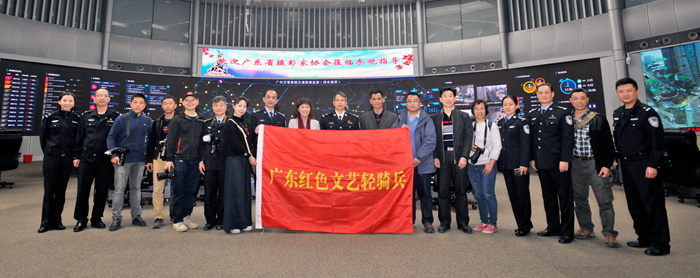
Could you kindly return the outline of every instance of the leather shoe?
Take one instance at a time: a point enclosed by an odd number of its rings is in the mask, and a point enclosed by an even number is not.
[[[39,229],[38,228],[38,233],[44,233],[50,230],[51,229],[47,226],[49,225],[41,225]]]
[[[207,231],[212,229],[213,227],[214,229],[214,225],[213,225],[209,223],[208,223],[204,225],[203,230]]]
[[[663,249],[665,250],[658,249],[652,246],[653,247],[650,247],[644,251],[645,254],[651,256],[661,256],[666,255],[670,253],[670,249]]]
[[[74,232],[78,232],[82,231],[86,228],[87,220],[79,220],[73,230]]]
[[[558,240],[559,243],[562,244],[567,244],[571,243],[573,239],[571,238],[573,237],[567,236],[560,236]]]
[[[438,228],[438,232],[440,233],[444,233],[448,231],[449,229],[450,231],[450,227],[446,225],[440,225]]]
[[[100,219],[95,219],[91,220],[91,227],[95,228],[102,229],[106,228],[106,224]]]
[[[59,223],[55,225],[54,228],[54,229],[59,230],[64,230],[67,228],[61,223]]]
[[[515,235],[519,237],[522,237],[527,235],[531,231],[515,230]]]
[[[435,231],[435,230],[432,224],[424,224],[424,229],[425,227],[424,232],[427,233],[434,233]]]
[[[648,242],[637,240],[633,241],[628,241],[627,244],[629,247],[638,248],[647,248],[651,247],[651,244]]]
[[[537,235],[543,237],[557,236],[561,236],[561,233],[559,232],[557,232],[547,229],[544,230],[539,232],[538,231]]]
[[[216,225],[215,228],[217,230],[223,230],[223,226],[221,225]]]
[[[467,234],[471,234],[473,233],[473,229],[471,227],[467,226],[463,226],[458,229],[462,230],[462,231]]]

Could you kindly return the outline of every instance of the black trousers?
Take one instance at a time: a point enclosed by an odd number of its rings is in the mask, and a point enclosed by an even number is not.
[[[207,223],[213,225],[223,225],[224,200],[224,193],[225,171],[221,170],[215,170],[211,171],[207,170],[204,177],[205,181],[205,188],[204,213]]]
[[[664,190],[662,180],[658,175],[653,179],[649,179],[645,177],[646,167],[646,162],[642,160],[626,160],[622,159],[621,164],[624,185],[624,189],[628,206],[633,222],[633,227],[640,241],[651,242],[652,246],[661,250],[669,250],[670,235],[668,220],[665,204]]]
[[[574,217],[573,190],[570,171],[562,173],[557,169],[538,169],[538,174],[542,188],[542,192],[547,222],[547,229],[556,232],[561,232],[562,236],[568,236],[573,238],[574,228]]]
[[[529,174],[518,176],[515,175],[513,169],[504,169],[503,174],[512,208],[518,229],[519,231],[529,232],[533,227],[531,220],[531,215],[532,211],[531,206],[531,201],[529,187]]]
[[[226,160],[225,172],[224,201],[225,206],[224,211],[223,230],[228,233],[233,229],[243,229],[248,226],[252,226],[252,220],[251,181],[251,176],[250,172],[251,166],[248,158],[241,156],[229,156]]]
[[[67,186],[73,166],[72,157],[68,156],[54,155],[45,155],[43,162],[44,188],[44,192],[42,208],[42,216],[41,225],[53,225],[62,224],[61,216],[64,208],[65,200],[65,194]]]
[[[76,202],[74,213],[74,219],[79,220],[86,220],[89,212],[89,198],[94,179],[94,187],[93,208],[91,218],[93,221],[102,219],[108,195],[108,190],[114,186],[114,167],[108,158],[104,158],[94,162],[88,162],[81,159],[78,169],[78,184]]]
[[[445,151],[445,161],[441,161],[438,170],[438,218],[441,226],[451,226],[451,199],[450,201],[451,186],[454,185],[455,199],[455,207],[457,228],[468,227],[469,220],[466,190],[467,176],[467,168],[461,169],[454,162],[454,152],[450,151]]]

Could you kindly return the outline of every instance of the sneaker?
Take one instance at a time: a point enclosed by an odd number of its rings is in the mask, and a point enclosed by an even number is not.
[[[605,236],[605,241],[606,247],[611,248],[617,248],[620,246],[617,241],[615,236]]]
[[[473,230],[477,231],[481,231],[485,229],[488,225],[486,224],[480,223],[479,225],[473,228]]]
[[[183,220],[184,224],[186,225],[188,229],[197,229],[199,227],[198,224],[194,223],[191,218],[190,216],[186,216]]]
[[[140,217],[142,216],[136,216],[136,217],[132,219],[132,224],[136,226],[147,226],[147,223]]]
[[[582,229],[580,229],[575,233],[575,237],[578,239],[583,239],[594,238],[595,236],[594,232]]]
[[[244,231],[252,231],[253,230],[253,226],[247,226],[247,227],[242,230]]]
[[[234,229],[229,233],[234,234],[240,234],[241,232],[241,230],[239,229]]]
[[[498,230],[497,226],[489,225],[488,225],[483,229],[482,233],[490,234],[493,233],[497,232]]]
[[[155,219],[154,224],[152,226],[153,229],[160,229],[163,225],[163,219]]]
[[[188,230],[188,228],[183,222],[179,222],[172,225],[175,230],[179,232],[184,232]]]
[[[121,220],[114,220],[110,226],[109,227],[109,231],[115,231],[119,229],[120,229],[121,225]]]

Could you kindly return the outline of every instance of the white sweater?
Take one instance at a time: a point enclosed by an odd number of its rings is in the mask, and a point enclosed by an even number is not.
[[[490,130],[487,132],[486,147],[484,153],[480,157],[476,164],[477,165],[483,165],[487,163],[492,159],[494,160],[498,160],[502,147],[501,142],[500,133],[498,128],[497,123],[490,122],[491,126]],[[474,144],[481,148],[484,148],[484,130],[486,121],[476,123],[474,134]],[[470,157],[475,153],[470,151]],[[472,164],[470,160],[468,164]]]

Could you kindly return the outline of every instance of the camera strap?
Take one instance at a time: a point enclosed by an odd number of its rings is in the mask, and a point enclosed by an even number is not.
[[[487,135],[489,129],[490,131],[491,125],[491,124],[486,118],[485,122],[484,131],[483,141],[483,145],[484,149],[486,149]],[[474,122],[474,131],[476,131],[476,128],[477,124],[478,123]],[[476,135],[473,136],[476,137]],[[475,137],[474,139],[476,139]]]
[[[246,132],[237,122],[232,119],[229,120],[235,123],[238,128],[242,133],[243,137],[244,135],[244,140],[246,144],[246,149],[247,147],[248,152],[252,157],[253,155],[249,147],[248,140],[247,142],[247,137],[248,137]]]
[[[125,114],[126,118],[126,136],[129,137],[130,135],[130,116],[127,112],[127,114]]]
[[[585,127],[597,114],[596,112],[592,111],[590,111],[589,114],[575,125],[575,129],[581,129]]]

